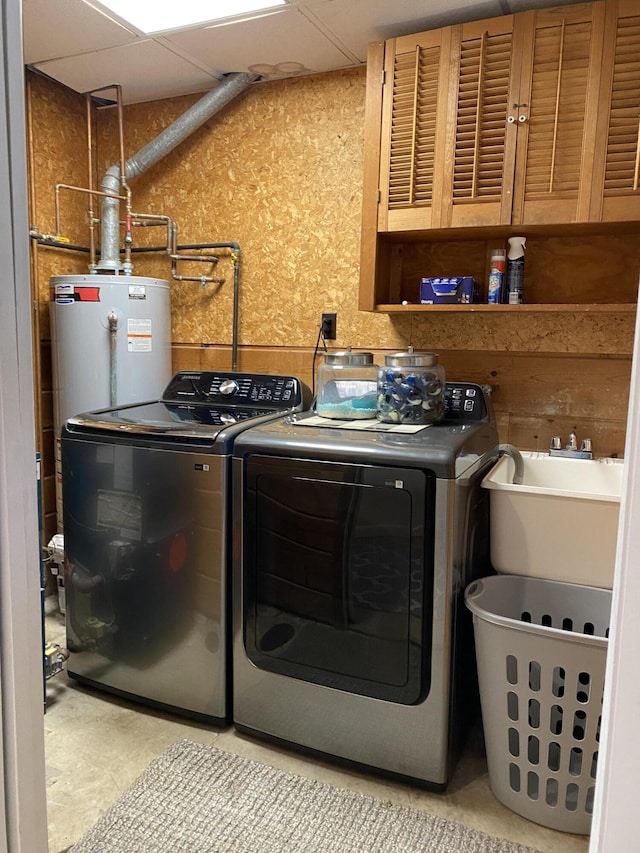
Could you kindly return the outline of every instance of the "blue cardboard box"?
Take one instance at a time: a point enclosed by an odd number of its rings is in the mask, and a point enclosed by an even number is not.
[[[422,278],[420,284],[420,304],[447,304],[472,303],[478,301],[478,283],[473,277],[466,276],[462,277],[440,277]]]

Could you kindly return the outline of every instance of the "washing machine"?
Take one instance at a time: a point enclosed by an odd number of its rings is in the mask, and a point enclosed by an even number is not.
[[[66,420],[61,437],[63,491],[67,646],[70,654],[66,673],[79,682],[150,705],[222,725],[231,719],[230,668],[230,488],[231,456],[234,440],[251,424],[262,423],[309,405],[310,391],[295,377],[228,372],[181,371],[172,378],[160,400],[85,413]]]
[[[233,687],[234,725],[243,733],[438,790],[445,788],[478,704],[471,622],[463,604],[463,591],[472,578],[490,573],[488,501],[480,480],[498,458],[498,436],[488,396],[478,384],[451,381],[445,385],[445,417],[430,427],[384,424],[372,420],[333,422],[306,411],[253,427],[238,437],[233,448],[234,542]]]

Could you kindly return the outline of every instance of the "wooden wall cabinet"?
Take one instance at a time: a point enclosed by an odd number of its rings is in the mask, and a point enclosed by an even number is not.
[[[602,81],[597,125],[593,180],[594,186],[591,214],[592,221],[614,222],[640,219],[640,0],[618,0],[607,5],[605,40],[602,62]]]
[[[398,38],[370,46],[368,66],[360,308],[367,310],[392,304],[404,294],[402,259],[406,254],[407,240],[447,241],[477,237],[497,245],[511,232],[530,236],[529,248],[534,248],[536,233],[549,237],[562,232],[563,227],[585,224],[585,246],[595,233],[606,233],[620,221],[640,230],[640,0],[610,0],[531,11]],[[424,269],[422,275],[470,275],[472,270],[457,267]],[[631,301],[627,283],[621,296],[614,295],[613,303]],[[488,272],[488,253],[478,274],[484,282]],[[572,302],[583,302],[578,290]],[[601,232],[592,231],[594,223],[603,227]]]

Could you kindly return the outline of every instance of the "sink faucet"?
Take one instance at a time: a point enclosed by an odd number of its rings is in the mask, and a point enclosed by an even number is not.
[[[549,452],[549,456],[556,456],[568,458],[585,459],[593,459],[592,443],[591,439],[587,438],[583,439],[579,449],[578,447],[576,434],[572,432],[569,437],[567,445],[563,448],[560,436],[554,436],[551,441]]]

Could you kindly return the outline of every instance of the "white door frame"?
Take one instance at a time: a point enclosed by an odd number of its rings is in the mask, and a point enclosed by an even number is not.
[[[640,784],[638,774],[640,763],[640,526],[640,468],[636,462],[640,457],[640,310],[636,317],[636,324],[625,450],[625,461],[609,643],[597,783],[590,847],[590,853],[623,853],[640,849],[640,835],[638,827],[640,804]]]
[[[0,91],[6,106],[0,117],[0,694],[2,729],[0,737],[2,771],[0,775],[0,851],[6,853],[42,853],[47,850],[47,829],[43,711],[43,654],[35,444],[33,368],[27,191],[21,10],[20,0],[4,0],[0,6]]]
[[[2,0],[0,30],[2,50],[1,87],[8,108],[0,122],[0,424],[0,710],[2,717],[0,736],[2,771],[0,775],[0,853],[40,853],[47,850],[47,838],[42,689],[42,654],[35,456],[34,398],[31,341],[31,305],[29,280],[26,160],[21,12],[21,0]],[[640,368],[637,363],[640,335],[640,316],[636,329],[625,460],[626,458],[603,720],[602,741],[590,853],[625,853],[640,847],[638,828],[640,747],[640,526],[633,527],[631,518],[640,519],[640,470],[634,466],[640,454]]]

